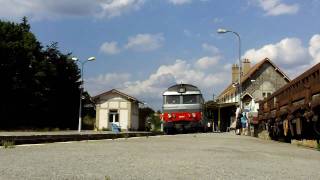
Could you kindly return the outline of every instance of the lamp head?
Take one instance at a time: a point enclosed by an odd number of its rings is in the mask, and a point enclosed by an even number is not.
[[[227,33],[228,31],[228,30],[220,28],[217,30],[217,33]]]
[[[87,59],[89,60],[87,61],[93,61],[97,59],[95,57],[91,57]]]

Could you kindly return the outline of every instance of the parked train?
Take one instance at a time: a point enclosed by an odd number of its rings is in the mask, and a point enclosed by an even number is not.
[[[163,94],[163,115],[162,113],[163,128],[164,132],[168,134],[179,132],[190,132],[203,131],[205,127],[204,104],[204,100],[201,91],[197,87],[190,84],[177,84],[168,88]]]
[[[313,139],[320,140],[320,118],[319,120],[320,112],[320,63],[317,64],[299,76],[264,100],[260,102],[258,121],[261,126],[266,128],[269,132],[270,137],[276,140],[278,139],[282,139],[289,142],[292,139]]]

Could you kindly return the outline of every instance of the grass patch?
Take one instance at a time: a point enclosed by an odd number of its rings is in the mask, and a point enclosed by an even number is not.
[[[105,176],[105,180],[111,180],[111,177],[109,176]]]
[[[3,146],[5,148],[14,148],[15,146],[15,142],[12,140],[2,140],[1,142],[1,146]]]

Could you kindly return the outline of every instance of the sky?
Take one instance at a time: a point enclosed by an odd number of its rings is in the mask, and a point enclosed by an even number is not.
[[[162,94],[168,87],[177,83],[188,83],[199,87],[207,101],[216,96],[231,83],[231,65],[238,62],[239,57],[237,36],[232,33],[218,34],[216,29],[223,28],[239,33],[241,40],[241,58],[247,58],[254,64],[267,57],[273,62],[292,79],[320,61],[320,0],[76,0],[0,0],[0,19],[19,22],[23,16],[27,16],[31,25],[31,30],[44,46],[58,41],[60,50],[65,53],[71,53],[83,61],[92,56],[96,56],[96,61],[86,63],[84,67],[84,88],[93,96],[114,88],[135,97],[156,110],[161,109]]]

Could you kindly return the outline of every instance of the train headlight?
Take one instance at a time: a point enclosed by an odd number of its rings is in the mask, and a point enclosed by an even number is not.
[[[196,117],[196,113],[192,113],[192,117],[195,118]]]

